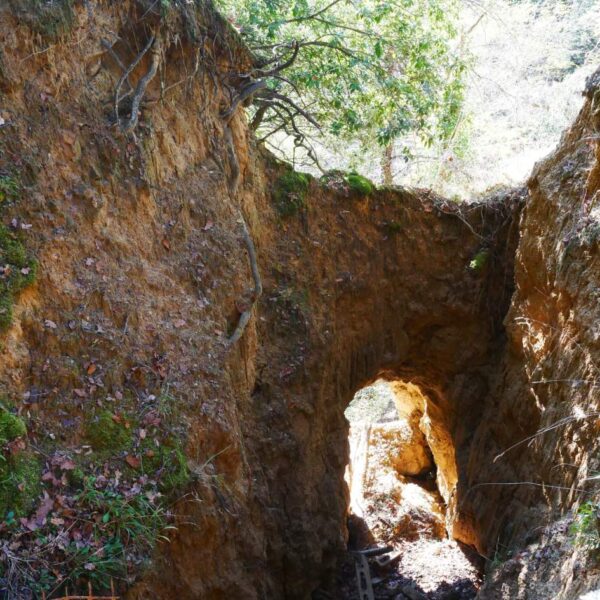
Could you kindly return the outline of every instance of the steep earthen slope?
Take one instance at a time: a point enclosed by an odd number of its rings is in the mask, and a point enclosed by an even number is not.
[[[225,120],[242,73],[250,71],[252,58],[211,8],[154,14],[151,2],[76,4],[61,38],[51,39],[14,6],[1,8],[0,174],[19,181],[20,193],[3,208],[3,221],[18,231],[39,264],[36,283],[15,297],[14,321],[3,337],[0,371],[2,390],[29,428],[25,452],[35,456],[47,490],[33,495],[28,517],[37,512],[42,530],[53,516],[65,520],[64,498],[76,492],[77,483],[58,476],[66,458],[77,462],[103,489],[125,483],[127,493],[165,477],[171,463],[142,472],[147,431],[163,446],[185,452],[186,464],[172,490],[176,528],[146,571],[132,561],[127,576],[131,598],[305,598],[327,578],[345,544],[347,427],[343,412],[355,391],[379,375],[412,383],[427,397],[432,431],[443,435],[457,475],[446,487],[452,535],[489,553],[500,533],[520,541],[523,520],[540,524],[540,497],[524,487],[503,518],[494,518],[510,503],[497,489],[472,485],[531,477],[517,452],[494,464],[494,454],[543,425],[541,406],[563,406],[568,388],[535,388],[538,400],[527,391],[537,360],[549,356],[544,377],[589,379],[598,350],[593,327],[597,258],[569,203],[587,210],[591,196],[581,199],[583,171],[593,163],[593,150],[579,141],[588,135],[590,105],[562,151],[532,179],[533,198],[521,224],[516,293],[508,319],[509,347],[502,324],[513,289],[513,266],[522,194],[509,192],[486,204],[461,209],[427,191],[382,190],[365,197],[356,193],[339,177],[310,182],[303,200],[279,192],[290,171],[259,151],[247,131],[241,107]],[[592,432],[570,446],[564,443],[569,427],[537,440],[530,460],[535,473],[544,477],[556,465],[552,452],[569,454],[560,461],[586,461],[575,485],[592,469]],[[117,92],[124,72],[153,36],[161,45],[130,72],[134,89],[159,56],[160,67],[145,92],[140,121],[125,132],[117,121],[129,119]],[[245,221],[255,247],[264,290],[240,341],[231,347],[227,340],[251,302],[252,279],[240,221]],[[136,431],[133,440],[102,454],[94,450],[94,428],[107,414],[115,423]],[[575,161],[558,194],[552,171]],[[573,232],[563,272],[556,267],[566,232]],[[592,388],[578,387],[583,410],[590,411]],[[551,481],[572,486],[574,471],[564,469]],[[568,509],[574,497],[561,492],[549,499]],[[34,533],[18,532],[24,547],[34,542]],[[548,337],[538,320],[563,333]],[[5,527],[2,540],[13,542],[15,531]],[[49,535],[64,535],[59,520]],[[582,288],[580,268],[591,283]]]
[[[528,183],[530,195],[520,223],[520,239],[515,266],[516,291],[505,321],[509,342],[483,421],[476,435],[465,484],[470,490],[468,503],[492,553],[494,544],[502,557],[527,542],[535,546],[507,564],[507,574],[498,576],[498,585],[490,584],[489,597],[497,598],[573,598],[600,583],[597,563],[584,549],[573,547],[573,535],[568,533],[569,521],[553,524],[559,517],[567,515],[573,506],[598,499],[598,485],[592,478],[600,469],[598,426],[599,407],[598,380],[600,364],[600,265],[598,257],[600,222],[598,199],[600,193],[598,132],[599,128],[600,73],[588,80],[585,104],[575,124],[565,134],[557,150],[536,167]],[[543,527],[548,526],[541,545],[538,540]]]

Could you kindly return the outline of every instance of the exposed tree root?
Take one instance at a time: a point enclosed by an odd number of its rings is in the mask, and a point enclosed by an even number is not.
[[[149,39],[145,46],[125,71],[117,84],[115,91],[114,107],[116,120],[120,128],[124,133],[128,133],[135,129],[138,121],[140,105],[148,85],[157,73],[160,60],[160,41],[153,34]],[[121,96],[120,91],[123,84],[130,76],[145,55],[151,48],[151,55],[150,64],[145,75],[140,78],[136,86],[133,96],[130,114],[129,118],[124,122],[120,118],[119,110],[121,101],[129,94]]]
[[[222,119],[227,123],[231,120],[237,108],[240,104],[250,100],[256,92],[266,87],[266,81],[262,80],[254,81],[244,86],[233,101],[229,109],[222,115]]]
[[[257,259],[255,247],[249,232],[244,218],[240,211],[240,221],[242,228],[242,234],[250,262],[251,269],[255,285],[251,305],[241,314],[237,325],[232,335],[228,340],[228,347],[231,347],[240,340],[251,318],[254,305],[258,300],[262,294],[263,290]]]
[[[233,139],[233,135],[230,126],[226,123],[224,130],[224,135],[230,169],[230,174],[228,182],[229,191],[232,197],[236,195],[239,185],[241,177],[241,173]]]

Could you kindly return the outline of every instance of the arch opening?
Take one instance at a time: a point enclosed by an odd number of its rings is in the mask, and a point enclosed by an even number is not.
[[[355,572],[356,552],[377,548],[389,548],[382,558],[371,561],[371,575],[377,598],[459,599],[464,600],[474,599],[482,582],[482,562],[476,552],[456,539],[460,531],[456,526],[456,492],[458,477],[455,446],[451,433],[451,417],[443,409],[443,405],[416,384],[383,372],[376,381],[357,392],[345,412],[349,427],[349,458],[345,478],[348,489],[348,556],[338,575],[338,595],[349,600],[362,598]]]

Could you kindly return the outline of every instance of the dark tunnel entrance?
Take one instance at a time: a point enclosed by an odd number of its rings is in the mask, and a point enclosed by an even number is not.
[[[367,600],[371,597],[367,588],[372,587],[372,599],[415,600],[470,600],[475,598],[482,582],[482,561],[476,552],[453,538],[453,515],[456,486],[458,480],[454,444],[443,415],[439,414],[418,385],[403,380],[386,378],[378,380],[357,392],[345,413],[349,426],[349,461],[346,473],[348,489],[348,554],[337,576],[335,597],[351,600]],[[361,559],[358,553],[386,548],[386,553],[369,558],[368,583],[360,569]]]

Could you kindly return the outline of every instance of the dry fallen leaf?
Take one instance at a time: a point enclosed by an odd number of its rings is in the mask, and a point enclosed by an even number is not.
[[[60,469],[64,471],[70,471],[75,469],[76,468],[76,464],[70,459],[66,458],[59,465]]]
[[[139,468],[141,464],[141,460],[137,457],[132,455],[127,455],[125,459],[125,460],[129,466],[135,469]]]
[[[163,247],[167,250],[170,250],[170,242],[165,237],[162,241],[162,243]]]

